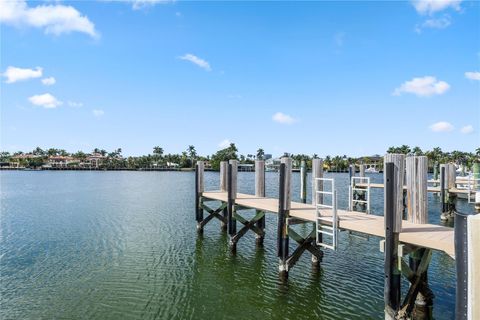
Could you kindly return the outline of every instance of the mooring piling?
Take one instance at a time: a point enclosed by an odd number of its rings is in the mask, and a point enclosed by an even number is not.
[[[237,160],[230,160],[228,164],[227,184],[228,192],[227,216],[228,232],[231,237],[236,233],[236,221],[234,217],[235,207],[235,201],[237,194]],[[234,250],[236,246],[232,244],[232,249]]]
[[[287,260],[289,256],[289,242],[288,225],[289,213],[291,205],[291,183],[292,159],[288,158],[282,158],[280,166],[279,189],[279,201],[278,224],[277,236],[278,242],[277,249],[279,260],[279,275],[282,280],[286,280],[288,277],[288,265]]]
[[[424,224],[428,223],[428,215],[427,186],[428,158],[425,156],[411,156],[406,158],[407,203],[408,221],[417,224]],[[430,307],[432,303],[433,295],[428,286],[427,269],[420,275],[423,284],[419,291],[415,300],[415,304],[417,308],[418,314],[422,313],[424,318],[430,318]],[[409,264],[410,268],[413,272],[417,272],[420,266],[421,260],[426,253],[427,248],[419,248],[413,250],[409,255]]]
[[[480,305],[477,300],[480,299],[480,275],[478,271],[480,260],[480,214],[472,215],[468,215],[456,212],[455,221],[455,249],[456,271],[457,278],[456,287],[456,297],[455,320],[471,320],[480,318]]]
[[[397,209],[396,193],[395,188],[397,184],[396,179],[394,162],[386,162],[384,166],[385,174],[385,206],[384,210],[385,214],[385,246],[384,250],[385,256],[385,263],[384,268],[385,276],[384,291],[385,313],[385,320],[395,319],[395,318],[400,306],[400,285],[401,281],[400,274],[397,267],[398,263],[397,262],[398,255],[397,255],[399,235],[395,229],[397,220],[396,216],[401,214]]]
[[[204,191],[204,162],[202,161],[197,161],[195,173],[195,200],[196,212],[197,230],[201,232],[203,230],[200,225],[203,219],[202,196],[202,195]]]
[[[323,159],[312,159],[312,182],[311,187],[312,201],[312,205],[316,206],[317,203],[322,203],[323,201],[323,196],[324,195],[320,194],[317,195],[317,190],[319,191],[323,191],[323,186],[322,182],[318,181],[317,178],[323,178]]]
[[[387,154],[384,158],[384,184],[385,188],[384,193],[385,233],[385,279],[384,290],[385,312],[385,319],[394,319],[400,308],[401,290],[401,272],[398,267],[398,255],[399,235],[402,230],[403,200],[403,188],[405,155],[401,154]]]
[[[255,160],[255,196],[260,197],[265,197],[265,160]],[[264,232],[265,228],[265,215],[256,222],[257,227]],[[264,235],[262,234],[256,234],[256,243],[259,245],[263,245]],[[259,215],[262,211],[257,209],[256,211],[256,215]]]
[[[360,164],[359,167],[359,176],[361,177],[365,177],[365,166],[364,164]]]
[[[228,161],[221,161],[220,164],[220,191],[223,192],[227,192],[228,180],[227,182],[228,174],[227,176],[228,168]],[[221,222],[221,226],[222,230],[226,230],[227,228],[227,224],[228,218],[227,220],[228,214],[228,209],[226,206],[222,211],[222,216],[224,217],[224,221]]]
[[[305,160],[303,160],[301,161],[300,170],[300,198],[302,203],[306,203],[307,193],[307,168]]]

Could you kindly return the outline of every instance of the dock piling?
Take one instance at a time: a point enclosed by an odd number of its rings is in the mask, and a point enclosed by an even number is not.
[[[386,162],[384,167],[385,171],[385,209],[385,263],[384,267],[385,277],[384,287],[385,317],[386,320],[395,319],[400,306],[401,290],[400,286],[401,279],[397,261],[398,257],[397,253],[399,240],[398,221],[397,216],[401,216],[402,210],[398,210],[398,190],[396,190],[398,185],[398,167],[396,171],[394,162]]]
[[[228,187],[227,179],[228,165],[228,161],[221,161],[220,164],[220,191],[223,192],[227,192],[227,185]],[[225,221],[227,221],[228,213],[228,209],[227,207],[222,210],[222,214],[223,216]],[[221,226],[222,230],[226,230],[227,228],[227,223],[222,221]]]
[[[231,237],[236,233],[236,221],[234,217],[235,207],[235,202],[237,191],[237,160],[230,160],[228,165],[227,184],[228,192],[227,215],[228,232]],[[235,244],[230,248],[234,251],[236,246]]]
[[[203,230],[200,225],[203,219],[202,196],[203,191],[204,193],[204,162],[202,161],[197,161],[195,173],[195,199],[196,213],[197,229],[199,232],[203,231]]]
[[[300,170],[300,198],[302,203],[306,203],[307,193],[307,169],[305,160],[303,160],[301,161]]]
[[[279,204],[278,221],[277,238],[278,242],[277,247],[277,251],[279,259],[279,271],[280,279],[284,280],[288,280],[288,265],[287,260],[289,256],[289,243],[288,226],[289,212],[291,204],[291,183],[292,161],[290,158],[282,158],[280,166],[279,189]]]
[[[255,160],[255,195],[258,197],[265,197],[265,160]],[[264,232],[265,226],[265,215],[256,222],[257,227]],[[262,234],[256,234],[256,241],[257,245],[263,245],[264,235]],[[256,215],[261,214],[260,210],[256,210]]]

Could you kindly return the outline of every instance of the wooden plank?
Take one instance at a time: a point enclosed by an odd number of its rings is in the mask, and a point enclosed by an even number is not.
[[[453,228],[430,224],[414,224],[408,221],[403,221],[402,231],[399,236],[401,242],[445,252],[453,257],[454,253]],[[357,212],[342,210],[336,210],[339,217],[339,228],[343,230],[348,230],[374,236],[381,237],[385,237],[384,224],[384,218],[373,214],[367,215]],[[243,194],[239,193],[235,203],[245,207],[261,210],[272,213],[278,213],[278,199],[270,198],[259,198],[253,195]],[[316,217],[314,205],[300,203],[296,202],[291,203],[290,217],[306,221],[315,222]],[[202,194],[203,198],[222,201],[227,201],[227,193],[216,191],[209,191]],[[322,210],[321,214],[325,219],[324,224],[329,225],[328,217],[331,217],[331,210]]]

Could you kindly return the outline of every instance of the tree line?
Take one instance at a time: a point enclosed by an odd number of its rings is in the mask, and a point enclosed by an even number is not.
[[[165,153],[163,148],[159,146],[153,147],[151,154],[136,156],[123,157],[121,147],[109,152],[103,149],[96,148],[89,154],[82,151],[70,153],[63,149],[50,148],[44,150],[38,147],[30,152],[19,151],[12,154],[4,151],[0,153],[0,162],[5,163],[17,162],[21,167],[39,167],[48,163],[49,157],[56,156],[74,158],[69,162],[69,166],[74,166],[84,161],[93,155],[101,156],[100,167],[107,169],[136,169],[156,167],[166,167],[193,168],[197,160],[208,161],[212,169],[219,170],[220,162],[235,159],[244,164],[253,164],[256,159],[265,160],[265,152],[263,148],[259,148],[255,154],[239,154],[235,143],[231,144],[211,155],[202,156],[197,153],[196,149],[193,145],[189,145],[186,150],[178,154]],[[418,147],[411,147],[407,145],[397,147],[393,146],[387,149],[387,153],[400,153],[408,155],[424,155],[428,157],[431,168],[436,164],[451,162],[471,168],[472,164],[480,159],[480,147],[473,152],[454,151],[446,152],[438,147],[425,151]],[[342,171],[347,170],[350,164],[356,164],[377,162],[377,168],[381,169],[383,163],[380,156],[350,157],[346,155],[339,155],[333,156],[327,155],[324,159],[324,165],[327,170]],[[282,157],[290,157],[294,160],[294,164],[298,166],[302,160],[306,161],[308,167],[311,167],[311,159],[318,158],[318,154],[296,154],[284,153]]]

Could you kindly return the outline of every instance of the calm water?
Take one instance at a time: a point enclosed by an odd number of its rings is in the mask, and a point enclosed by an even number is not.
[[[229,253],[226,235],[220,231],[219,221],[212,221],[206,228],[203,236],[197,236],[194,215],[194,174],[174,172],[1,172],[0,282],[2,319],[235,319],[342,319],[379,319],[383,317],[383,257],[378,248],[379,238],[360,239],[341,232],[338,252],[326,251],[319,273],[312,272],[310,255],[304,255],[291,272],[288,286],[280,285],[278,279],[276,249],[276,215],[267,215],[265,246],[256,249],[254,236],[250,233],[239,241],[236,256]],[[429,272],[430,285],[435,294],[434,315],[437,319],[454,319],[455,281],[454,260],[443,254],[435,253]],[[339,191],[339,206],[345,209],[347,201],[347,174],[332,174],[336,179]],[[254,193],[254,173],[239,173],[239,192]],[[429,195],[430,222],[439,223],[439,202],[437,197]],[[278,174],[267,172],[267,196],[277,196]],[[372,193],[373,212],[380,215],[383,207],[382,191],[375,189]],[[218,188],[218,173],[206,172],[206,190]],[[299,174],[293,173],[294,200],[298,200]],[[472,210],[462,200],[459,206],[461,210]],[[300,231],[307,232],[310,226],[298,226]],[[381,175],[372,175],[374,181],[382,181]]]

